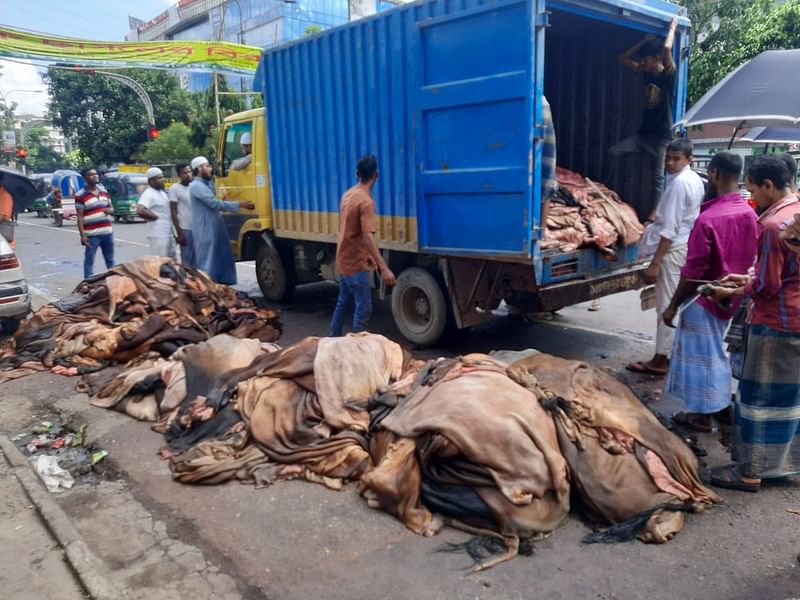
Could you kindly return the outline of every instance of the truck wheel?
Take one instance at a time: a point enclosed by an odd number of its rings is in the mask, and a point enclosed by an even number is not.
[[[293,265],[289,265],[285,259],[272,245],[265,244],[259,250],[256,256],[256,273],[258,284],[266,300],[277,302],[284,302],[290,299],[295,289],[296,279]]]
[[[448,304],[444,293],[435,276],[422,268],[412,267],[401,272],[391,295],[392,314],[396,325],[403,336],[411,342],[421,345],[431,345],[440,339],[447,325],[448,315]]]
[[[114,221],[118,223],[119,222],[120,222],[121,217],[117,215],[114,216]]]
[[[63,217],[62,213],[54,213],[53,217],[55,226],[60,227],[64,226],[63,225]]]

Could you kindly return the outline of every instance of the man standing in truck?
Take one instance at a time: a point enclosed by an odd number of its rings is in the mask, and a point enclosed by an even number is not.
[[[372,272],[377,267],[386,286],[393,286],[396,282],[395,276],[383,259],[374,237],[377,227],[376,211],[372,191],[379,175],[377,161],[374,156],[364,156],[358,161],[356,173],[359,182],[344,194],[341,201],[339,220],[339,232],[336,255],[336,265],[339,278],[340,291],[331,324],[330,335],[334,337],[341,336],[345,314],[352,300],[354,304],[353,332],[365,331],[372,312],[371,281]]]
[[[653,182],[652,207],[658,202],[664,187],[664,164],[667,145],[672,138],[673,114],[673,93],[675,81],[676,67],[672,53],[678,22],[677,18],[673,18],[667,37],[662,45],[654,35],[650,34],[619,56],[620,63],[627,68],[643,76],[646,105],[640,128],[636,134],[623,140],[609,150],[610,156],[618,158],[628,154],[641,154],[649,165],[649,175]]]
[[[669,370],[669,360],[674,338],[674,329],[666,325],[662,318],[673,297],[679,282],[682,268],[686,262],[688,241],[705,193],[705,187],[699,175],[691,169],[693,146],[688,139],[676,139],[669,143],[666,158],[667,184],[663,195],[653,216],[653,221],[647,227],[640,245],[640,256],[652,256],[650,265],[644,273],[645,283],[655,283],[657,321],[656,346],[654,357],[647,362],[641,361],[627,365],[629,371],[665,376]]]

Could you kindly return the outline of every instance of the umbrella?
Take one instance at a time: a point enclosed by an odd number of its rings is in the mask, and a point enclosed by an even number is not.
[[[11,195],[14,201],[14,205],[17,212],[22,212],[30,206],[35,201],[39,194],[32,180],[20,172],[6,167],[0,167],[0,183]]]
[[[782,127],[754,127],[736,141],[742,141],[769,144],[800,144],[800,128]]]
[[[800,68],[800,49],[764,52],[733,71],[709,91],[688,111],[680,124],[684,127],[713,123],[728,124],[736,128],[761,126],[768,127],[789,127],[800,125],[800,77],[795,76]]]

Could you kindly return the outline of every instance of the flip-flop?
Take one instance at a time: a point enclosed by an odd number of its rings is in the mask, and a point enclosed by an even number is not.
[[[663,370],[659,369],[655,369],[651,367],[646,363],[642,361],[636,361],[638,362],[631,363],[626,366],[626,369],[632,372],[642,374],[647,374],[657,376],[666,376],[670,370],[668,368]]]
[[[682,412],[680,413],[676,413],[672,418],[673,423],[678,426],[683,427],[702,433],[712,433],[712,424],[705,425],[700,423],[695,420],[695,415]]]
[[[730,489],[754,493],[759,491],[761,487],[761,483],[755,484],[745,482],[735,465],[729,465],[729,466],[713,469],[711,473],[710,481],[711,485],[721,488]]]

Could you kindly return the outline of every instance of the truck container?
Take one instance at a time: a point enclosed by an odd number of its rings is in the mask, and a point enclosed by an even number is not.
[[[374,190],[378,219],[377,242],[399,280],[391,292],[392,314],[402,335],[419,344],[432,344],[448,326],[467,327],[489,317],[502,300],[526,311],[543,311],[642,286],[637,246],[620,248],[617,262],[610,262],[590,246],[570,252],[542,248],[542,192],[543,98],[549,99],[556,131],[559,165],[609,185],[645,219],[657,201],[636,157],[612,162],[607,152],[611,146],[637,131],[646,102],[642,79],[619,64],[617,56],[648,33],[665,36],[673,16],[680,19],[673,55],[678,69],[674,94],[675,122],[685,111],[688,68],[689,23],[676,5],[659,0],[421,0],[264,52],[255,86],[264,92],[265,108],[229,116],[221,133],[221,185],[232,198],[255,200],[256,210],[226,217],[234,249],[241,260],[255,259],[259,283],[267,299],[287,300],[297,284],[335,277],[335,254],[340,196],[356,182],[355,165],[360,155],[376,154],[381,174]],[[229,167],[241,151],[237,140],[247,131],[254,137],[251,164],[237,172]]]

